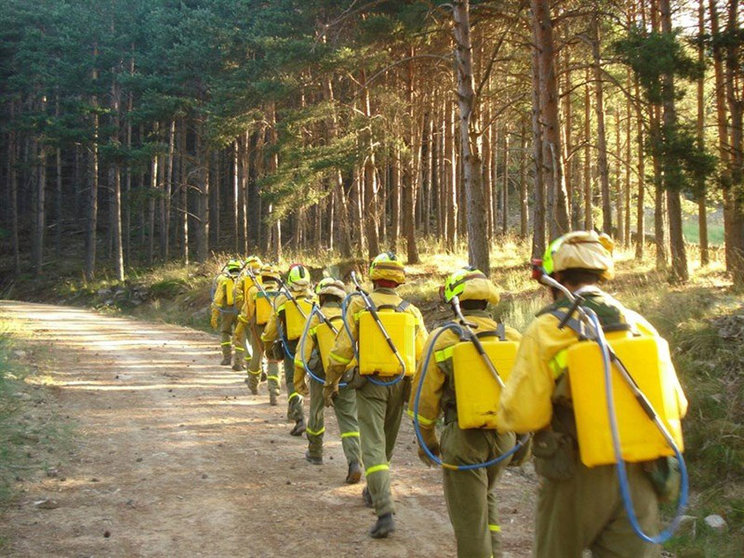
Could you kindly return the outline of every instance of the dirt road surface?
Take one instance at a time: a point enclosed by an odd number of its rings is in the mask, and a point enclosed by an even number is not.
[[[0,535],[10,541],[1,552],[13,557],[315,557],[439,557],[455,555],[454,538],[442,495],[440,470],[427,469],[417,460],[411,422],[404,419],[392,464],[393,492],[397,507],[397,530],[388,540],[374,541],[365,534],[376,518],[361,500],[362,485],[344,485],[346,468],[334,416],[327,414],[325,464],[316,467],[303,460],[307,440],[289,436],[284,394],[278,407],[269,406],[265,383],[255,397],[247,391],[242,374],[220,366],[217,337],[185,328],[107,316],[77,308],[0,301],[0,322],[8,317],[23,321],[39,351],[51,354],[37,374],[51,376],[50,386],[38,389],[44,407],[70,419],[75,431],[72,446],[53,475],[19,480],[21,493],[17,503],[0,520]],[[504,547],[510,557],[529,556],[535,480],[531,474],[516,468],[508,470],[499,487]],[[44,510],[39,501],[51,498],[57,506]]]

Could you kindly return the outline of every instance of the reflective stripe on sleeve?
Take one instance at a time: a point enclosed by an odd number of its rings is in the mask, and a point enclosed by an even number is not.
[[[418,419],[418,422],[423,425],[428,426],[434,425],[436,421],[422,416],[423,415],[416,415],[411,409],[407,409],[407,414],[413,419]]]
[[[454,345],[435,352],[435,356],[436,362],[443,362],[453,357],[454,349]]]
[[[388,470],[390,468],[388,464],[382,464],[378,465],[372,466],[366,469],[365,473],[367,476],[371,474],[379,471]]]
[[[549,366],[553,374],[553,378],[556,379],[560,377],[564,373],[567,368],[567,350],[565,349],[558,352],[550,361]]]
[[[330,353],[330,358],[331,358],[337,362],[338,362],[345,365],[350,363],[352,359],[347,359],[341,356],[340,356],[333,352]]]

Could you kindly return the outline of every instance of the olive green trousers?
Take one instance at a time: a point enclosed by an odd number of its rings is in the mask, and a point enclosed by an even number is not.
[[[443,489],[449,515],[456,537],[458,558],[496,558],[501,556],[500,532],[501,532],[495,488],[496,483],[501,474],[510,461],[510,456],[491,467],[466,470],[443,469]],[[512,433],[499,434],[496,430],[473,429],[461,430],[456,422],[451,422],[443,428],[440,443],[443,462],[455,465],[466,465],[490,461],[507,452],[514,446],[516,436]]]
[[[350,388],[340,388],[338,395],[334,398],[333,409],[336,416],[344,454],[348,464],[354,462],[361,463],[360,435],[357,416],[356,391]],[[308,453],[314,457],[322,457],[323,451],[323,439],[325,430],[324,417],[323,385],[309,377],[310,402],[308,422],[306,433],[308,441]]]
[[[594,558],[654,558],[660,556],[660,547],[643,541],[633,531],[623,505],[615,465],[610,465],[588,468],[576,459],[573,475],[565,480],[553,480],[541,475],[538,497],[534,552],[535,558],[581,558],[584,549],[590,549]],[[642,465],[638,463],[626,464],[634,507],[639,523],[647,534],[655,535],[658,529],[659,509],[658,497]]]
[[[356,391],[362,453],[368,490],[372,499],[377,516],[395,512],[390,487],[390,463],[399,429],[404,404],[411,379],[404,379],[392,385],[384,386],[375,384],[369,381]]]

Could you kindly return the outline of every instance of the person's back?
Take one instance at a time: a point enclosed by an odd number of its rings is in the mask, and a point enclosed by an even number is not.
[[[553,289],[554,303],[541,310],[524,333],[512,374],[503,390],[497,418],[500,427],[520,433],[536,431],[533,450],[536,471],[542,480],[537,509],[534,555],[539,558],[571,558],[581,556],[584,549],[590,549],[595,556],[630,556],[642,558],[659,556],[659,546],[645,542],[634,533],[623,505],[615,464],[588,467],[581,460],[570,382],[571,369],[568,365],[568,349],[580,341],[579,335],[571,326],[559,327],[570,305],[559,289]],[[568,234],[551,244],[544,259],[546,272],[572,293],[582,295],[584,305],[596,313],[603,328],[608,332],[628,328],[645,337],[659,337],[654,328],[641,316],[629,310],[598,287],[600,280],[612,278],[613,270],[610,241],[593,233],[577,232]],[[645,532],[654,532],[658,528],[659,496],[649,474],[657,465],[656,461],[626,463],[632,498],[640,526]],[[671,367],[672,384],[668,388],[675,390],[682,415],[686,408],[686,400]]]
[[[374,506],[378,519],[368,534],[374,538],[385,538],[395,529],[393,519],[394,507],[390,489],[390,462],[397,437],[404,405],[410,392],[410,378],[414,370],[404,370],[406,375],[390,376],[376,375],[362,376],[357,373],[353,382],[357,387],[357,411],[359,419],[363,459],[366,470],[367,487],[363,493],[366,502]],[[420,311],[396,294],[395,288],[405,282],[405,269],[393,254],[385,253],[376,257],[370,268],[370,277],[375,288],[369,295],[372,304],[381,314],[385,312],[404,312],[413,316],[415,353],[412,361],[420,357],[427,333]],[[349,327],[340,331],[331,352],[324,390],[325,404],[331,404],[338,391],[339,380],[355,357],[355,348],[360,339],[360,322],[364,314],[371,312],[362,297],[354,296],[346,309],[345,320]],[[364,365],[364,350],[387,351],[387,346],[366,348],[362,345],[359,349],[359,366]]]

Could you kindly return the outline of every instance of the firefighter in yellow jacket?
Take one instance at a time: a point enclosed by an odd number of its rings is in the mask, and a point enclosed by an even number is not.
[[[237,322],[239,308],[235,302],[234,295],[235,284],[242,267],[241,261],[237,259],[230,259],[226,265],[223,272],[216,278],[212,304],[211,325],[213,329],[219,328],[221,336],[221,347],[223,358],[220,364],[230,366],[232,358],[231,340],[233,333],[233,329]]]
[[[343,328],[341,313],[341,304],[346,295],[344,284],[340,281],[327,276],[317,284],[316,289],[320,306],[326,325],[321,324],[321,319],[317,313],[313,315],[307,327],[308,334],[298,347],[295,357],[294,384],[296,391],[302,395],[310,395],[310,406],[306,434],[308,441],[308,449],[305,455],[307,461],[313,464],[320,465],[323,461],[323,438],[325,430],[324,419],[323,382],[329,355],[322,352],[331,350],[334,337],[332,326],[336,332]],[[353,388],[346,386],[340,389],[333,406],[341,438],[342,448],[347,461],[348,470],[345,482],[349,484],[359,483],[362,474],[361,463],[360,437],[356,406],[356,393]],[[306,365],[315,377],[308,378],[305,369]]]
[[[234,294],[235,304],[241,311],[238,315],[238,320],[234,331],[232,343],[233,343],[234,355],[232,368],[236,371],[244,370],[247,362],[251,360],[252,355],[251,350],[253,343],[251,339],[251,330],[243,315],[242,310],[245,300],[245,296],[249,289],[254,283],[253,277],[260,280],[257,276],[262,265],[261,259],[257,256],[250,256],[244,261],[243,271],[236,282]]]
[[[465,429],[459,424],[454,375],[453,347],[461,341],[457,333],[439,328],[430,334],[423,353],[432,352],[419,397],[418,418],[422,437],[431,454],[441,456],[444,463],[456,465],[471,465],[494,460],[511,449],[515,443],[514,433],[482,428]],[[443,469],[443,488],[448,511],[456,536],[458,558],[495,558],[501,556],[500,539],[501,526],[498,518],[497,499],[494,490],[496,482],[511,458],[510,456],[490,467],[467,470]],[[468,326],[482,340],[494,335],[504,341],[519,342],[520,336],[517,331],[494,321],[486,311],[487,304],[498,304],[499,297],[495,287],[480,270],[464,269],[451,274],[447,279],[442,293],[445,301],[451,304],[456,296]],[[421,361],[419,363],[407,412],[413,416],[417,389],[423,373]],[[444,423],[440,445],[435,429],[435,423],[441,415]],[[426,465],[434,465],[424,448],[419,447],[419,456]]]
[[[283,350],[284,373],[288,397],[287,418],[296,422],[289,434],[300,437],[306,430],[303,407],[303,397],[295,390],[294,381],[294,358],[302,327],[315,301],[315,295],[312,289],[309,271],[303,266],[299,264],[293,264],[288,270],[286,286],[290,293],[280,291],[275,300],[275,312],[269,320],[261,338],[265,345],[265,351],[279,359]],[[293,314],[296,319],[302,317],[298,327],[290,323]]]
[[[252,348],[252,355],[247,367],[247,375],[246,382],[253,395],[258,394],[258,388],[262,378],[264,358],[264,346],[261,340],[261,336],[270,318],[273,314],[273,304],[279,289],[280,272],[275,266],[264,264],[257,275],[258,283],[250,286],[244,297],[243,307],[239,318],[251,332],[250,337]],[[269,398],[272,406],[277,404],[277,398],[280,392],[279,373],[279,359],[267,358],[266,367]]]
[[[377,521],[368,534],[374,538],[386,538],[395,528],[393,517],[394,507],[390,489],[390,463],[399,429],[403,408],[408,398],[411,386],[410,377],[385,385],[363,376],[354,380],[360,384],[356,392],[363,460],[367,484],[363,494],[366,503],[373,506],[378,517]],[[378,309],[383,306],[412,314],[415,320],[415,356],[417,360],[421,355],[427,333],[420,311],[396,294],[395,289],[406,280],[404,265],[392,253],[381,253],[371,263],[369,277],[375,287],[369,296]],[[356,345],[359,338],[359,315],[366,310],[364,301],[356,296],[348,305],[345,318],[351,329],[351,339],[345,328],[339,332],[330,356],[324,389],[324,399],[329,406],[338,392],[340,379],[354,358]]]
[[[560,290],[551,287],[554,303],[540,311],[524,333],[513,370],[502,393],[497,420],[500,429],[523,433],[535,431],[533,450],[535,468],[540,478],[536,519],[534,554],[537,558],[578,558],[586,548],[596,556],[622,556],[642,558],[660,556],[660,548],[642,540],[634,534],[622,502],[615,465],[586,466],[580,461],[576,422],[569,383],[570,371],[567,366],[567,349],[580,339],[571,327],[558,327],[571,304]],[[598,287],[600,281],[613,278],[612,242],[609,237],[592,232],[576,231],[560,237],[548,247],[542,262],[544,271],[573,293],[584,298],[583,306],[595,311],[604,331],[628,330],[643,336],[658,337],[656,330],[640,315],[626,308]],[[631,495],[640,526],[645,532],[655,532],[658,523],[660,494],[650,472],[658,471],[667,461],[663,458],[652,462],[626,463]],[[681,416],[686,412],[687,402],[669,361],[673,383],[669,388],[674,392]]]

